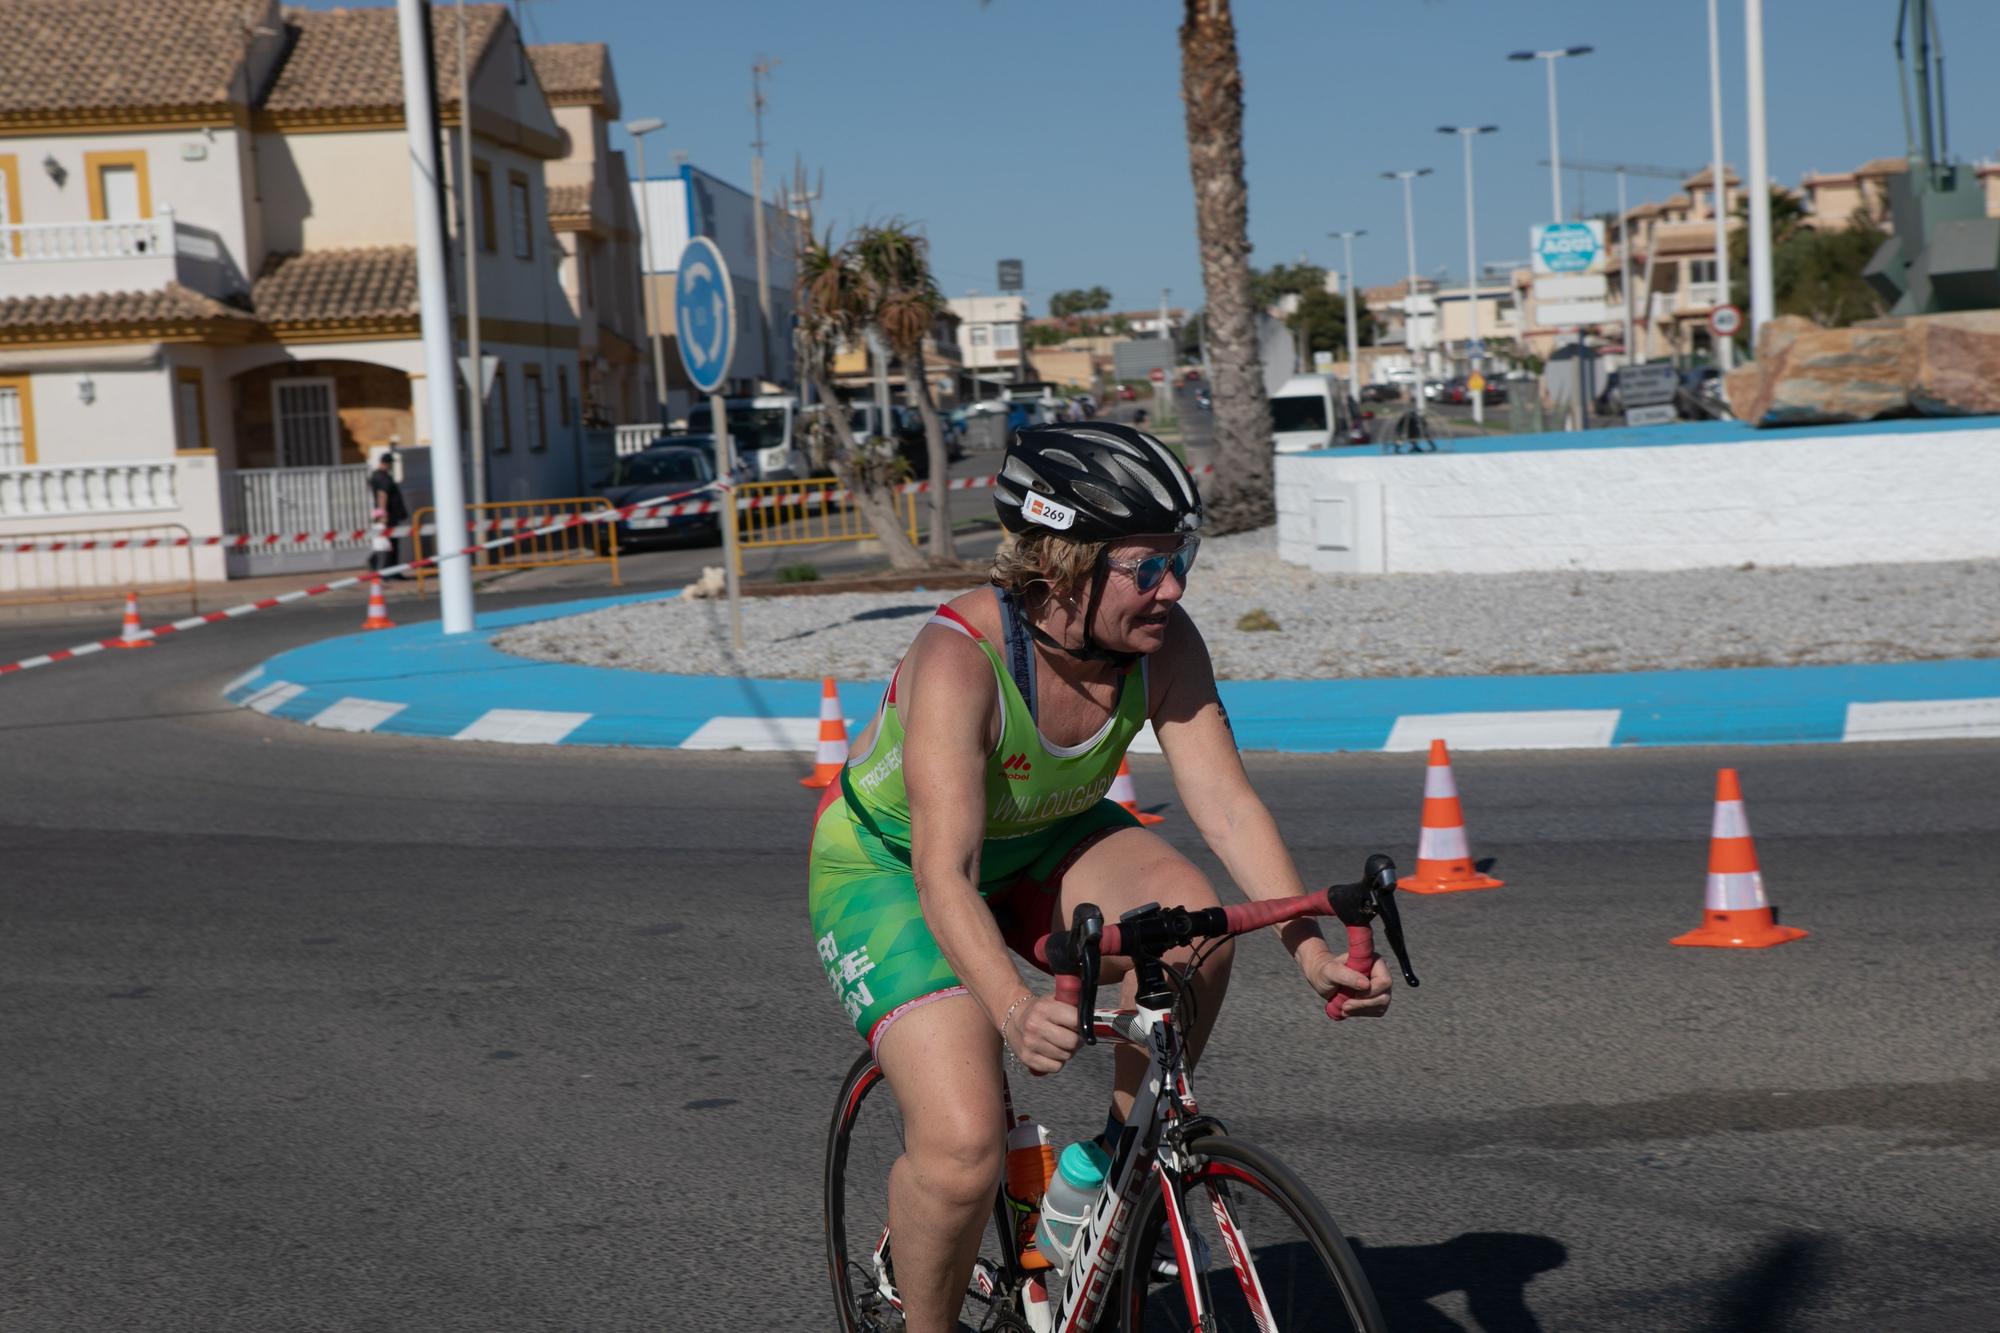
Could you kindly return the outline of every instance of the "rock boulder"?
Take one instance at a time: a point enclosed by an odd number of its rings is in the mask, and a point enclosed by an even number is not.
[[[1891,417],[2000,414],[2000,309],[1880,319],[1841,329],[1825,329],[1799,317],[1781,317],[1764,326],[1757,359],[1727,375],[1724,389],[1737,419],[1765,426],[1841,423]]]

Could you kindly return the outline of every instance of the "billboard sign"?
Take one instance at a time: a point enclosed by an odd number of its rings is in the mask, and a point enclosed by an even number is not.
[[[1599,221],[1540,224],[1531,227],[1531,248],[1532,270],[1537,276],[1600,273],[1605,265],[1605,236],[1603,223]]]
[[[1004,293],[1023,291],[1024,284],[1024,265],[1021,259],[1003,259],[998,261],[997,270],[998,290]]]

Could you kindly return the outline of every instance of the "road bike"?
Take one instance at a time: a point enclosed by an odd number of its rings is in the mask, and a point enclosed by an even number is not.
[[[1078,905],[1071,929],[1042,937],[1035,954],[1056,975],[1056,996],[1078,1005],[1081,1040],[1127,1043],[1146,1049],[1150,1060],[1096,1202],[1077,1232],[1067,1261],[1022,1244],[1015,1211],[1001,1184],[961,1316],[962,1325],[1012,1333],[1085,1333],[1092,1329],[1379,1333],[1387,1329],[1368,1281],[1341,1233],[1306,1186],[1272,1154],[1229,1136],[1218,1119],[1198,1108],[1187,1075],[1183,1034],[1193,1026],[1191,977],[1215,942],[1299,917],[1336,915],[1347,928],[1349,965],[1366,976],[1375,961],[1372,922],[1379,917],[1406,983],[1415,988],[1395,899],[1396,869],[1389,857],[1369,856],[1361,881],[1295,897],[1203,909],[1147,905],[1108,925],[1095,905]],[[843,1333],[882,1333],[903,1329],[886,1208],[888,1169],[903,1148],[902,1121],[874,1057],[862,1054],[842,1085],[827,1142],[824,1209],[829,1270]],[[1114,955],[1131,959],[1139,982],[1133,1011],[1095,1008],[1099,962]],[[1186,974],[1162,961],[1167,950],[1197,945]],[[1003,1081],[1003,1123],[1014,1123],[1012,1094]],[[1347,994],[1326,1003],[1329,1017],[1343,1019]]]

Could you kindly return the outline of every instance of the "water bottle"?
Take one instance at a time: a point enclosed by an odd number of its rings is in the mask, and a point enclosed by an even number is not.
[[[1015,1224],[1016,1249],[1023,1252],[1024,1266],[1037,1267],[1027,1256],[1037,1228],[1039,1207],[1056,1168],[1056,1157],[1045,1128],[1028,1116],[1019,1116],[1008,1132],[1006,1157],[1006,1191]]]
[[[1042,1201],[1040,1222],[1036,1234],[1037,1247],[1060,1267],[1067,1265],[1080,1227],[1087,1218],[1104,1183],[1109,1163],[1108,1155],[1094,1140],[1068,1144],[1059,1157],[1055,1174]]]

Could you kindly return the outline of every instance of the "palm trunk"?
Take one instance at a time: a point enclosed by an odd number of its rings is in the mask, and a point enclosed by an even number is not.
[[[835,430],[844,432],[833,451],[833,471],[875,533],[893,568],[900,570],[918,570],[926,567],[926,560],[909,538],[894,480],[893,463],[880,461],[858,454],[845,435],[845,423],[838,415],[840,400],[825,379],[815,375],[815,389],[822,402],[829,404]]]
[[[1186,126],[1206,303],[1205,331],[1213,378],[1217,471],[1206,506],[1211,531],[1225,533],[1265,526],[1274,521],[1271,419],[1252,306],[1247,225],[1247,187],[1244,173],[1242,79],[1229,0],[1184,0],[1184,21],[1180,33]]]
[[[930,505],[929,559],[939,563],[956,562],[958,558],[950,518],[950,495],[946,486],[949,464],[941,420],[931,395],[921,345],[898,352],[905,370],[906,392],[924,424],[931,487],[928,493]]]

